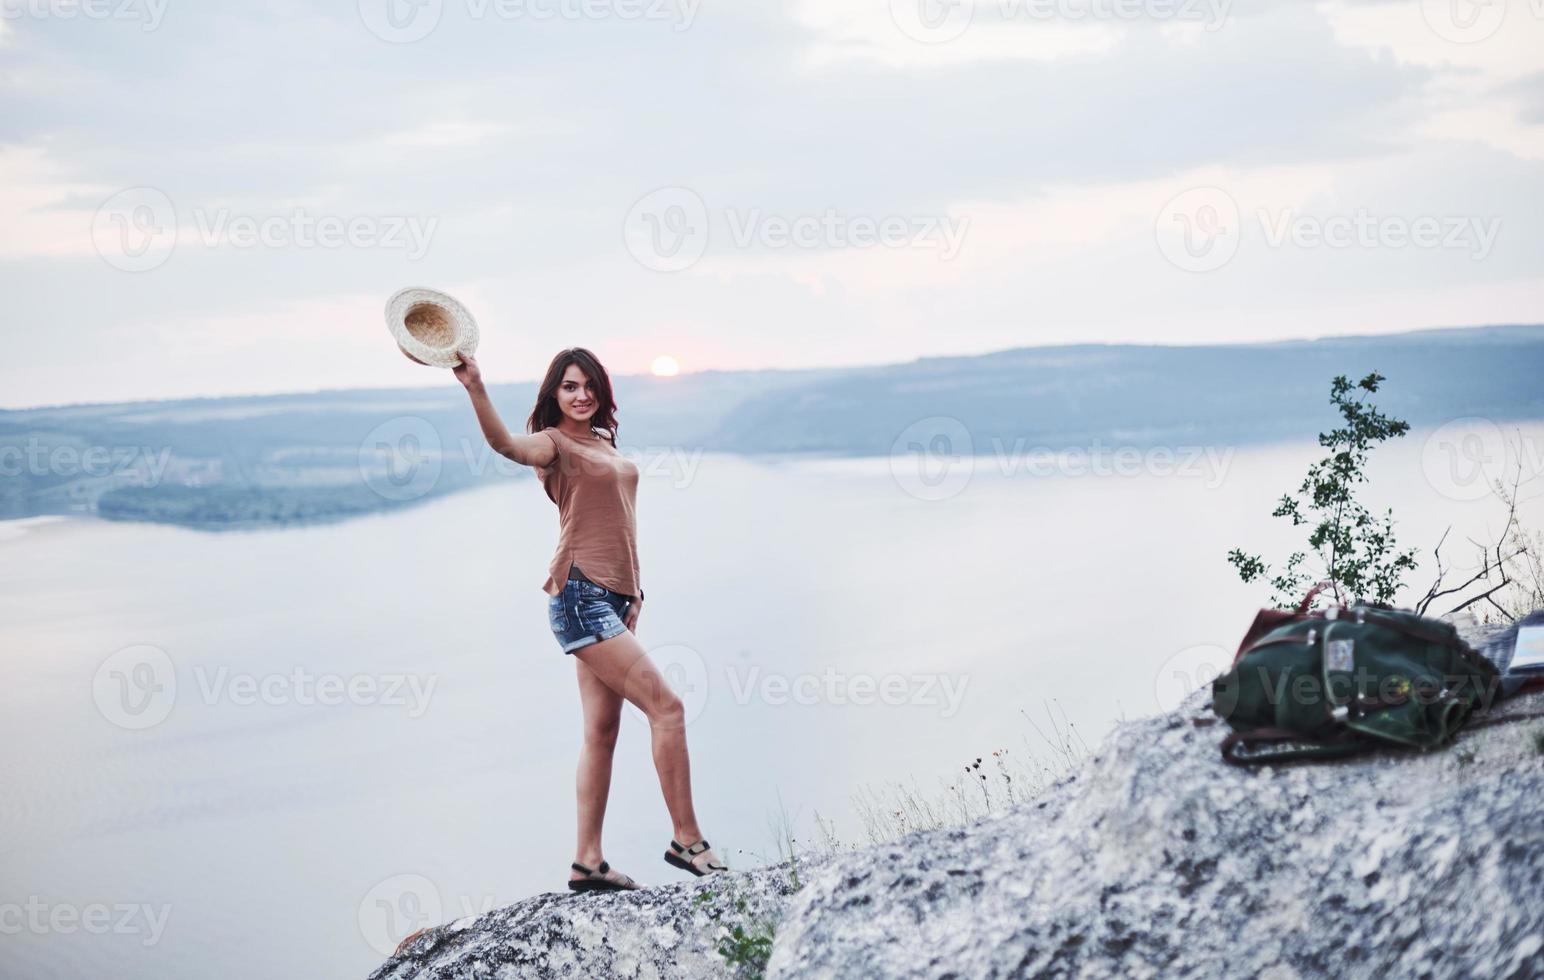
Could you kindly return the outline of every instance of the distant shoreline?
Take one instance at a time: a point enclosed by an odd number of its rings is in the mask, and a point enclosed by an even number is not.
[[[1384,376],[1377,408],[1419,430],[1454,424],[1481,426],[1488,444],[1504,438],[1508,427],[1544,420],[1544,328],[1520,326],[1254,345],[1187,346],[1089,345],[1020,348],[989,355],[929,358],[883,367],[808,371],[712,372],[668,378],[616,377],[620,446],[649,475],[689,473],[704,453],[778,462],[825,461],[833,470],[890,464],[911,469],[929,494],[937,472],[968,456],[1002,474],[1077,474],[1054,457],[1102,461],[1106,454],[1146,459],[1140,472],[1158,472],[1166,449],[1190,461],[1187,471],[1218,464],[1195,458],[1198,450],[1307,443],[1339,423],[1326,397],[1333,377]],[[143,521],[210,531],[312,526],[390,510],[525,473],[490,450],[466,401],[456,391],[401,390],[0,412],[0,518],[84,514],[117,521]],[[501,385],[491,390],[509,425],[519,429],[536,395],[533,385]]]
[[[409,499],[389,499],[356,471],[353,483],[194,488],[178,485],[119,488],[108,511],[44,512],[0,518],[0,544],[78,521],[166,526],[212,534],[316,528],[413,509],[469,491],[499,487],[511,480],[530,481],[534,477],[519,466],[514,473],[489,473],[445,479]],[[1272,438],[1233,443],[1156,445],[1143,450],[1132,444],[1094,439],[1087,445],[1024,445],[970,454],[974,473],[987,478],[1044,480],[1146,476],[1208,480],[1237,454],[1299,449],[1310,455],[1317,445],[1311,434],[1289,439]],[[805,466],[813,473],[836,477],[900,477],[910,456],[823,451],[746,453],[705,450],[689,460],[693,465],[705,458],[738,459],[758,466]],[[1527,418],[1492,421],[1506,437],[1511,426],[1544,426],[1543,414]],[[1544,464],[1544,437],[1530,437],[1530,469]],[[1413,425],[1404,441],[1422,443],[1442,427]],[[690,477],[678,471],[657,472],[644,465],[644,481]],[[1109,464],[1122,454],[1137,458],[1125,470]],[[125,506],[124,493],[132,493],[135,506]]]

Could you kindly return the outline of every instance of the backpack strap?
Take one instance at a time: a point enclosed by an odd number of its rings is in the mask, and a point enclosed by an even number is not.
[[[1364,750],[1370,745],[1365,739],[1350,731],[1343,731],[1329,738],[1317,740],[1306,738],[1302,733],[1278,728],[1263,727],[1244,731],[1236,731],[1226,736],[1221,743],[1221,751],[1224,761],[1236,765],[1259,765],[1281,760],[1340,757]]]
[[[1298,616],[1303,616],[1307,614],[1314,598],[1323,590],[1331,585],[1330,581],[1326,580],[1318,583],[1310,588],[1298,605],[1295,611]]]
[[[1247,630],[1237,649],[1234,660],[1235,665],[1255,645],[1255,641],[1281,626],[1294,622],[1324,617],[1309,612],[1309,607],[1316,596],[1331,584],[1327,580],[1313,586],[1294,609],[1263,609],[1259,610],[1252,624]],[[1284,639],[1276,642],[1288,642]]]

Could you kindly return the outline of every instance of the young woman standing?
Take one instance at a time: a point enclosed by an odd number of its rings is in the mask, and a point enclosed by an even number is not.
[[[616,450],[615,404],[608,374],[588,349],[570,348],[560,352],[549,365],[523,436],[509,433],[486,392],[475,357],[464,353],[454,372],[467,391],[490,448],[513,461],[534,467],[547,493],[559,508],[560,537],[545,585],[550,624],[564,653],[574,654],[584,723],[577,778],[578,834],[569,887],[576,891],[638,888],[636,881],[610,867],[602,853],[602,829],[623,698],[635,704],[649,720],[653,758],[675,833],[664,860],[696,875],[727,871],[701,834],[693,808],[683,706],[634,635],[644,599],[638,569],[634,507],[639,470]]]

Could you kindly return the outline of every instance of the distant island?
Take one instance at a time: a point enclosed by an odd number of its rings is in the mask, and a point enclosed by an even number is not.
[[[1100,344],[1020,348],[980,355],[926,358],[883,366],[801,370],[709,371],[672,377],[614,376],[622,450],[886,457],[903,437],[913,444],[944,436],[954,452],[999,453],[1034,447],[1248,445],[1295,439],[1333,423],[1322,394],[1329,377],[1378,371],[1388,378],[1379,406],[1419,428],[1473,415],[1499,421],[1544,419],[1544,325],[1449,329],[1261,344],[1182,346]],[[446,373],[440,386],[0,410],[0,519],[66,513],[217,529],[327,522],[409,505],[502,478],[515,470],[489,453],[461,390]],[[522,425],[534,401],[536,382],[497,386],[492,393],[512,428]]]

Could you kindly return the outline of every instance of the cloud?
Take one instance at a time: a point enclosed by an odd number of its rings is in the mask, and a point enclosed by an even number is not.
[[[319,363],[348,361],[338,383],[402,383],[393,350],[378,350],[379,302],[401,285],[420,283],[473,290],[488,342],[515,376],[533,375],[562,342],[603,345],[639,370],[658,352],[678,352],[690,367],[850,363],[1068,339],[1248,339],[1376,324],[1452,322],[1544,317],[1535,275],[1544,220],[1532,198],[1541,176],[1540,25],[1515,1],[1496,33],[1469,44],[1443,38],[1414,2],[1235,0],[1216,23],[1152,16],[1048,17],[1004,0],[975,0],[963,32],[928,36],[911,0],[759,0],[700,6],[689,21],[501,17],[487,4],[447,0],[433,30],[409,44],[373,35],[354,3],[284,0],[271,4],[174,4],[154,31],[126,22],[25,18],[0,22],[0,280],[14,312],[41,326],[28,359],[0,365],[7,400],[297,387],[324,383],[328,373],[251,346],[266,330],[303,329]],[[1260,248],[1258,220],[1226,267],[1198,275],[1166,265],[1154,242],[1155,215],[1178,190],[1208,184],[1227,188],[1247,214],[1289,208],[1316,221],[1349,214],[1503,217],[1493,252],[1479,263],[1442,250]],[[191,234],[195,214],[265,218],[298,209],[345,219],[412,218],[435,230],[422,257],[385,247],[240,246]],[[734,246],[727,216],[807,225],[833,212],[846,221],[961,219],[969,224],[952,260],[924,247],[862,247],[843,239],[787,249],[754,236]],[[132,274],[103,262],[90,235],[97,207],[113,193],[150,186],[172,201],[181,235],[164,265]],[[651,191],[685,186],[710,209],[713,235],[702,261],[682,272],[657,273],[630,256],[623,224]],[[128,372],[95,363],[110,356],[139,366]]]
[[[114,190],[109,185],[69,177],[72,167],[42,146],[0,146],[0,245],[0,260],[30,258],[94,257],[90,228],[97,205]]]
[[[1544,127],[1536,111],[1538,88],[1524,84],[1539,74],[1544,58],[1544,6],[1536,0],[1502,0],[1472,5],[1473,19],[1446,20],[1463,5],[1440,3],[1369,2],[1353,3],[1342,1],[1323,5],[1338,40],[1349,47],[1371,50],[1402,64],[1426,68],[1432,73],[1420,96],[1424,111],[1414,130],[1424,138],[1478,141],[1527,159],[1544,160]],[[1486,19],[1493,14],[1498,18],[1493,28]]]

